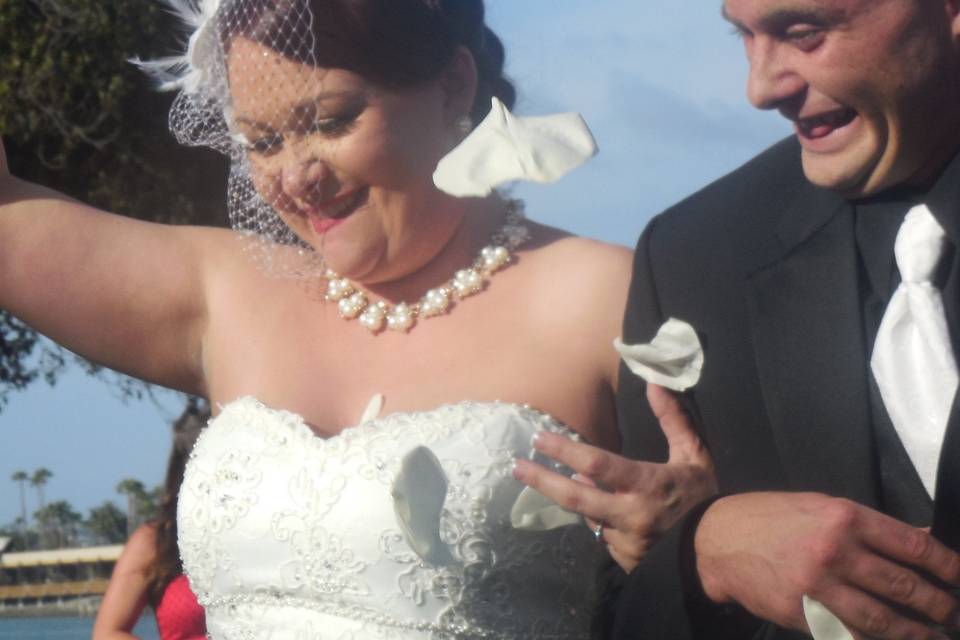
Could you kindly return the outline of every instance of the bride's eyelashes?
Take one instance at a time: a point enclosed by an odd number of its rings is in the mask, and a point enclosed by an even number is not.
[[[253,153],[264,156],[268,156],[280,150],[283,144],[283,138],[279,135],[268,135],[259,137],[246,141],[244,145],[247,151]]]
[[[330,118],[315,121],[308,127],[307,134],[311,134],[318,133],[330,138],[340,137],[348,134],[356,127],[357,119],[357,115],[349,115],[351,116]]]
[[[301,126],[294,128],[294,133],[304,136],[321,135],[326,138],[333,139],[347,135],[354,130],[360,116],[365,110],[367,105],[365,99],[357,102],[350,101],[346,104],[342,104],[336,111],[323,113],[317,104],[304,112],[301,118]]]
[[[246,135],[242,136],[244,148],[249,152],[267,157],[280,151],[291,136],[300,137],[319,135],[327,139],[336,139],[347,135],[355,129],[363,109],[352,109],[343,115],[321,118],[305,118],[302,125],[287,133],[278,133],[266,131],[260,132],[256,135]]]

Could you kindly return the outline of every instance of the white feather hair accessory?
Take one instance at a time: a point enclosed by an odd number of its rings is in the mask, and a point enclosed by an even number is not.
[[[221,4],[221,0],[162,0],[172,13],[179,18],[186,30],[190,31],[187,48],[183,54],[146,61],[134,58],[129,61],[155,79],[160,90],[165,91],[181,90],[187,93],[195,93],[203,83],[205,71],[209,70],[212,63],[217,54],[219,44],[210,24]]]

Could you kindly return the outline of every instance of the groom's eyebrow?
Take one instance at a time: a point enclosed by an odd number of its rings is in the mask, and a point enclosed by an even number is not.
[[[758,30],[776,34],[795,24],[829,25],[842,21],[845,15],[843,10],[826,6],[819,2],[800,1],[793,6],[776,7],[758,17],[756,21]],[[733,17],[727,12],[726,7],[721,5],[721,15],[724,20],[730,23],[740,32],[749,32],[742,23]]]

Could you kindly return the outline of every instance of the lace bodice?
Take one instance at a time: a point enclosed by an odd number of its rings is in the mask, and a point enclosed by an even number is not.
[[[379,417],[325,440],[317,437],[299,416],[244,398],[227,405],[201,436],[190,459],[180,496],[179,533],[182,559],[193,589],[206,610],[209,636],[217,640],[278,639],[318,640],[490,638],[515,639],[588,639],[597,548],[590,531],[581,524],[547,530],[517,526],[517,507],[531,496],[510,474],[514,457],[540,458],[531,447],[531,436],[539,430],[571,432],[544,413],[511,404],[465,402],[428,411]]]

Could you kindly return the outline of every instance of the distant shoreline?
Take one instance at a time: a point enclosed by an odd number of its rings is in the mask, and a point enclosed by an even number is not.
[[[34,604],[19,606],[0,606],[0,619],[29,618],[56,617],[94,617],[97,612],[102,601],[102,597],[92,597],[88,598],[79,598],[57,603]]]

